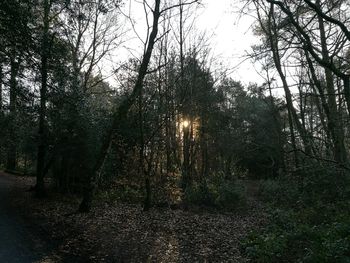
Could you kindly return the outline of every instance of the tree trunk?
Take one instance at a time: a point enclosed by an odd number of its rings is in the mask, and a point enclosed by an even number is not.
[[[274,127],[277,134],[279,151],[279,156],[277,168],[278,168],[278,175],[282,174],[280,173],[285,173],[286,169],[285,163],[285,159],[284,142],[282,134],[282,127],[280,119],[280,114],[278,110],[275,106],[274,98],[272,94],[271,80],[269,72],[269,70],[267,67],[267,79],[269,95],[270,103],[271,114],[272,114],[274,122]],[[296,150],[295,147],[296,147],[295,142],[294,135],[293,137],[293,141],[294,141],[293,145],[293,149]],[[295,155],[296,159],[297,161],[297,155]]]
[[[3,96],[2,98],[3,92],[3,66],[1,60],[0,63],[0,117],[2,117],[3,111]]]
[[[341,115],[337,109],[337,103],[335,91],[333,73],[329,68],[325,68],[325,72],[327,93],[329,109],[329,114],[328,118],[329,126],[332,136],[334,147],[334,156],[335,160],[341,164],[345,164],[347,161],[347,155],[344,142],[344,131],[342,125],[341,119]],[[318,17],[319,26],[321,43],[322,53],[323,60],[327,63],[330,63],[329,50],[328,52],[327,42],[324,25],[324,20],[320,17]],[[320,3],[321,2],[317,1],[316,3],[319,7]]]
[[[190,141],[189,143],[190,137],[189,139],[190,131],[189,132],[190,127],[188,125],[187,127],[183,127],[183,162],[182,181],[182,187],[183,191],[185,191],[187,187],[189,182],[190,170]]]
[[[326,100],[323,88],[318,78],[317,77],[315,68],[307,50],[305,50],[305,54],[306,60],[308,64],[309,71],[311,75],[309,78],[311,83],[311,87],[317,96],[315,100],[316,102],[316,106],[318,110],[319,113],[322,126],[326,133],[327,138],[326,139],[326,148],[330,147],[331,141],[331,131],[334,126],[329,124],[333,121],[330,117],[328,104]],[[322,109],[321,107],[322,104]]]
[[[16,80],[19,68],[19,63],[16,59],[15,53],[14,51],[10,58],[10,101],[9,110],[10,108],[9,117],[9,131],[8,129],[9,134],[8,138],[7,159],[6,169],[12,171],[16,169],[17,142],[16,134],[17,134],[16,128],[17,110],[17,80]]]
[[[42,35],[41,52],[41,79],[40,100],[39,123],[39,127],[38,132],[39,142],[37,156],[36,179],[36,193],[37,197],[42,197],[46,196],[44,182],[44,175],[46,156],[46,151],[47,137],[45,124],[46,114],[47,89],[48,69],[48,64],[49,42],[48,44],[49,18],[50,6],[48,0],[45,0],[43,4],[44,6],[44,25]]]
[[[3,65],[1,60],[0,63],[0,126],[4,125],[3,124],[2,122],[3,120],[3,96],[2,98],[3,90]],[[0,139],[0,167],[2,166],[3,162],[2,154],[3,144],[4,143],[2,139]]]
[[[307,32],[305,31],[303,26],[298,23],[290,9],[288,7],[283,1],[269,0],[265,0],[272,5],[277,4],[281,9],[288,17],[289,22],[293,25],[302,38],[300,39],[304,45],[304,47],[321,66],[330,70],[337,76],[343,80],[344,88],[344,94],[345,100],[347,105],[348,115],[350,115],[350,75],[341,71],[337,64],[331,60],[327,61],[320,57],[315,50],[317,49],[313,46],[313,42]],[[331,21],[331,22],[339,25],[342,24],[340,27],[344,32],[348,32],[345,25],[335,19],[333,19],[322,12],[322,11],[319,7],[318,9],[316,4],[313,4],[309,1],[305,0],[308,4],[313,7],[319,17],[323,18],[327,18],[327,21]],[[345,34],[346,36],[350,36],[346,33]]]
[[[98,180],[103,167],[104,162],[109,151],[112,140],[115,133],[118,129],[120,123],[126,120],[128,112],[132,106],[135,102],[140,91],[143,87],[143,82],[145,77],[147,73],[148,66],[151,58],[153,49],[155,44],[158,32],[158,24],[161,13],[160,10],[160,4],[161,0],[155,0],[155,6],[153,12],[153,23],[152,28],[146,50],[141,63],[136,81],[132,92],[128,98],[121,103],[113,117],[113,122],[111,127],[105,138],[104,138],[102,146],[101,146],[99,155],[89,177],[89,181],[84,193],[83,199],[80,205],[79,210],[81,212],[89,212],[91,208],[92,204],[93,196],[98,184]]]
[[[292,95],[290,91],[286,77],[283,72],[280,57],[278,43],[278,36],[276,30],[276,24],[273,17],[274,11],[274,4],[271,5],[269,16],[268,36],[273,55],[274,64],[278,72],[282,82],[285,94],[288,111],[292,118],[296,128],[300,135],[302,139],[304,146],[306,154],[311,155],[312,153],[312,149],[311,140],[308,135],[306,130],[303,127],[299,119],[296,111],[293,105]]]
[[[151,187],[149,175],[147,175],[147,177],[145,179],[145,195],[146,193],[145,197],[143,210],[146,211],[148,211],[151,207]]]

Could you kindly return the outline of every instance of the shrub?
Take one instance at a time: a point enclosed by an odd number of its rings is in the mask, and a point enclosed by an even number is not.
[[[331,263],[335,262],[344,263],[350,262],[350,220],[344,218],[328,224],[313,225],[297,221],[297,215],[292,212],[280,211],[278,215],[279,219],[273,217],[273,223],[269,226],[261,233],[252,233],[243,244],[244,248],[244,253],[250,258],[252,262],[272,262],[294,262],[317,263]]]
[[[333,203],[339,200],[343,200],[350,197],[349,187],[350,183],[349,176],[344,170],[340,170],[336,168],[330,168],[326,169],[309,171],[304,174],[302,198],[303,198],[304,203],[310,204],[311,203],[315,204],[320,202],[325,203]]]
[[[350,263],[350,219],[348,214],[350,210],[349,191],[349,184],[348,179],[336,171],[324,170],[318,172],[314,171],[303,175],[303,185],[292,180],[270,180],[262,181],[260,187],[260,195],[271,205],[269,213],[269,224],[266,228],[251,234],[243,244],[243,251],[252,262],[295,262],[318,263],[331,263],[335,262],[344,263]]]
[[[290,182],[286,180],[275,180],[270,179],[266,180],[261,180],[259,187],[259,193],[261,197],[264,201],[269,202],[275,205],[286,206],[299,203],[300,199],[300,193],[296,184]]]
[[[219,193],[216,199],[216,205],[221,208],[236,208],[242,205],[244,205],[245,201],[244,196],[245,198],[245,188],[237,183],[234,183],[230,181],[228,182],[223,182],[219,185],[218,192]]]
[[[186,189],[185,198],[187,202],[198,205],[213,206],[214,206],[215,200],[215,195],[217,195],[211,191],[208,187],[206,183],[207,182],[201,182],[199,183],[194,183]]]
[[[216,177],[212,177],[207,180],[204,180],[198,183],[194,183],[186,189],[185,197],[188,203],[197,205],[201,205],[213,207],[221,209],[234,209],[240,206],[244,205],[244,187],[232,181],[225,180],[221,178]]]

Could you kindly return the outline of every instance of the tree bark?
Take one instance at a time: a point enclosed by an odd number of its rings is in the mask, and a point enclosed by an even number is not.
[[[3,110],[3,96],[2,98],[3,94],[3,65],[1,60],[0,63],[0,117],[2,116]]]
[[[158,26],[160,15],[161,17],[160,4],[161,0],[155,0],[155,6],[153,11],[153,21],[152,28],[146,50],[141,63],[140,67],[138,71],[138,75],[132,92],[127,99],[126,99],[121,103],[113,117],[112,125],[104,140],[100,149],[100,153],[89,177],[89,181],[84,193],[83,199],[80,205],[79,210],[81,212],[89,212],[91,209],[94,193],[97,187],[99,178],[107,155],[115,133],[118,129],[120,123],[126,120],[128,112],[132,106],[135,102],[140,91],[143,87],[143,82],[145,77],[147,73],[148,66],[151,58],[153,49],[155,44],[158,32]]]
[[[350,74],[342,72],[340,68],[332,61],[326,61],[318,55],[311,39],[307,32],[305,30],[303,26],[298,23],[294,16],[292,12],[283,2],[274,0],[265,0],[271,4],[275,4],[279,6],[282,11],[286,14],[290,22],[294,27],[300,35],[300,39],[304,46],[304,47],[311,55],[321,66],[330,70],[338,77],[342,79],[344,86],[344,94],[345,100],[347,105],[348,115],[350,115]]]
[[[189,183],[190,178],[190,130],[189,132],[190,127],[188,125],[187,127],[183,127],[183,162],[182,181],[182,187],[183,191],[185,191]]]
[[[10,108],[9,117],[9,131],[8,129],[9,134],[8,139],[7,160],[6,169],[12,171],[16,170],[17,161],[16,163],[17,147],[16,137],[17,131],[16,131],[17,107],[17,80],[16,80],[19,68],[19,61],[16,61],[15,51],[13,51],[10,58],[10,101],[9,110]]]
[[[0,125],[3,125],[3,115],[4,117],[3,110],[3,96],[2,98],[3,90],[3,65],[1,60],[0,63]],[[4,143],[2,139],[0,139],[0,166],[2,166],[3,162],[2,154],[2,150],[4,145]]]
[[[293,105],[293,101],[291,91],[290,91],[286,77],[282,69],[281,61],[279,51],[278,42],[278,38],[276,30],[276,24],[273,18],[274,12],[274,5],[272,2],[270,9],[269,17],[268,36],[270,44],[271,50],[272,50],[274,63],[282,82],[285,94],[288,111],[292,118],[293,122],[301,137],[304,145],[305,151],[308,155],[312,155],[312,148],[311,141],[308,135],[306,130],[303,128],[302,124],[299,119],[296,111]]]
[[[50,5],[49,0],[44,0],[43,5],[44,10],[43,27],[41,49],[41,79],[40,100],[39,123],[39,127],[38,132],[39,142],[37,156],[36,179],[36,193],[37,197],[42,197],[46,196],[44,183],[45,169],[46,155],[46,151],[47,137],[45,124],[46,120],[46,112],[47,92],[48,70],[49,42],[48,44],[49,24],[49,19]]]
[[[330,147],[332,143],[331,144],[333,136],[331,134],[334,132],[330,130],[335,126],[330,124],[334,121],[334,120],[330,118],[329,108],[328,105],[324,92],[323,88],[321,83],[317,77],[315,68],[307,50],[305,50],[305,55],[309,70],[311,76],[309,76],[311,83],[311,87],[317,96],[316,99],[316,105],[319,113],[322,126],[324,129],[326,133],[327,138],[326,139],[326,149]],[[322,104],[322,109],[321,107]]]
[[[333,73],[329,68],[324,68],[325,72],[327,93],[329,109],[329,117],[328,115],[329,126],[332,136],[334,147],[334,156],[336,161],[344,165],[347,161],[347,155],[344,142],[344,133],[341,120],[341,116],[337,109],[336,95],[335,92]],[[327,41],[325,31],[324,23],[323,19],[319,16],[318,18],[320,34],[322,55],[323,59],[326,63],[330,63],[329,50],[328,52]],[[320,4],[320,0],[316,1],[317,6],[321,5]]]

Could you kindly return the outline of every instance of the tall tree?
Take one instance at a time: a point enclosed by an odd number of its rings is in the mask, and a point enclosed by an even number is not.
[[[112,140],[119,128],[121,123],[125,122],[129,111],[137,100],[143,89],[145,76],[147,75],[148,67],[151,60],[152,54],[155,44],[159,39],[158,37],[157,39],[160,18],[164,13],[173,8],[180,5],[173,5],[167,6],[161,9],[161,0],[155,0],[154,5],[152,9],[148,3],[144,6],[149,6],[152,13],[152,25],[146,39],[144,53],[141,62],[139,66],[135,83],[131,92],[120,104],[114,113],[111,127],[102,143],[97,159],[89,177],[88,185],[85,190],[84,196],[79,209],[82,212],[87,212],[91,209],[91,205],[94,193],[97,187],[98,181],[107,155],[109,151]],[[191,2],[181,3],[181,5],[189,5],[198,1],[196,0]]]
[[[49,35],[50,19],[51,0],[44,0],[42,3],[43,15],[43,19],[42,36],[40,50],[41,48],[41,55],[40,53],[41,61],[40,71],[41,75],[40,100],[39,121],[39,126],[38,131],[39,139],[37,156],[36,181],[36,192],[39,197],[45,196],[44,178],[45,168],[46,155],[47,135],[45,124],[46,120],[46,111],[48,78],[48,59],[50,51]]]
[[[141,65],[140,65],[137,78],[134,87],[130,96],[121,103],[113,117],[113,122],[111,128],[106,137],[101,147],[99,155],[90,176],[88,185],[85,191],[84,196],[79,209],[82,212],[86,212],[90,211],[94,192],[96,190],[102,167],[109,150],[113,136],[117,130],[120,123],[121,122],[125,121],[128,112],[131,107],[135,102],[138,95],[142,89],[144,80],[151,57],[154,45],[155,44],[158,32],[158,25],[161,14],[160,5],[161,0],[155,0],[154,10],[152,10],[153,18],[152,29],[150,33],[146,51],[142,59]]]
[[[18,82],[19,73],[23,70],[23,64],[29,57],[27,56],[32,46],[31,32],[32,31],[30,27],[33,23],[32,10],[33,12],[34,3],[30,1],[9,1],[7,0],[0,3],[0,11],[1,15],[0,22],[0,37],[1,39],[0,54],[3,63],[9,67],[9,81],[8,85],[9,89],[9,106],[7,134],[7,169],[14,170],[17,164],[17,152],[18,140],[16,123],[17,119],[17,106],[19,89]]]

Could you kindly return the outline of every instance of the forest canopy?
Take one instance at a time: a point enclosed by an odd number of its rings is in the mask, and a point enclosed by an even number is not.
[[[244,252],[256,262],[341,262],[349,257],[349,219],[345,214],[349,207],[350,36],[350,7],[348,1],[292,0],[257,0],[235,1],[241,6],[240,15],[254,16],[253,31],[258,41],[245,55],[256,67],[264,81],[251,80],[251,84],[245,84],[226,67],[218,67],[207,41],[209,37],[195,31],[195,11],[205,4],[199,0],[165,0],[140,1],[145,16],[144,31],[140,34],[133,17],[123,11],[129,2],[122,0],[1,0],[0,6],[0,167],[9,172],[36,176],[36,184],[31,187],[37,197],[44,198],[54,190],[66,195],[75,194],[82,198],[79,212],[90,212],[96,196],[106,192],[120,200],[140,203],[146,212],[152,207],[161,206],[186,209],[195,205],[232,210],[244,206],[244,180],[260,181],[260,197],[272,207],[270,227],[246,241]],[[142,44],[121,63],[115,63],[114,58],[125,55],[125,24]],[[286,229],[279,220],[285,223],[294,220],[292,229]],[[305,245],[299,236],[308,236]],[[332,249],[337,243],[341,244],[336,252]],[[314,219],[324,211],[323,219]],[[342,229],[334,235],[337,226]],[[291,252],[288,244],[293,244]]]

